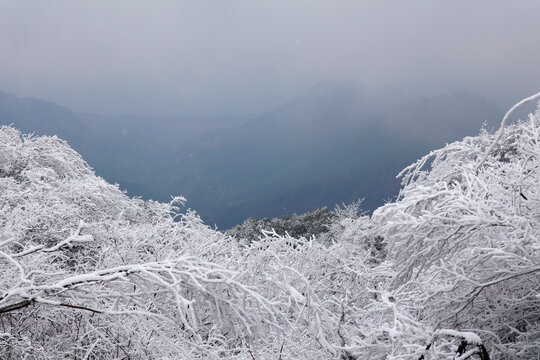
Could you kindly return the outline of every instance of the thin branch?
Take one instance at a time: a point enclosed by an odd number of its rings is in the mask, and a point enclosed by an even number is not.
[[[28,306],[32,304],[35,301],[32,299],[28,299],[17,303],[8,305],[4,307],[0,308],[0,314],[9,312],[17,310]]]
[[[509,117],[518,107],[534,100],[540,98],[540,92],[536,94],[522,100],[514,105],[504,116],[499,129],[496,137],[480,161],[475,168],[476,173],[485,161],[493,149],[500,139],[504,131],[505,124]]]

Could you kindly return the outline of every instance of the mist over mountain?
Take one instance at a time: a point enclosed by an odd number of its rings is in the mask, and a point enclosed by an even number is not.
[[[117,182],[131,194],[163,201],[177,194],[186,196],[189,207],[196,209],[206,223],[228,228],[249,217],[258,218],[305,212],[323,206],[333,207],[337,203],[352,202],[364,197],[363,208],[370,211],[397,194],[399,186],[395,176],[401,169],[431,149],[476,133],[484,121],[498,121],[503,114],[494,104],[482,97],[466,93],[457,93],[418,98],[409,97],[392,88],[366,87],[358,83],[326,81],[272,111],[248,120],[221,117],[207,118],[190,115],[163,118],[78,114],[54,104],[34,99],[21,99],[2,93],[0,97],[0,119],[3,124],[13,124],[24,132],[34,131],[38,134],[56,134],[65,139],[94,167],[97,173],[110,181]]]
[[[368,89],[353,83],[325,82],[273,111],[225,132],[211,132],[180,146],[174,174],[170,173],[170,189],[182,188],[191,205],[210,223],[230,226],[247,217],[269,217],[309,211],[321,206],[333,207],[336,203],[352,202],[364,197],[363,208],[370,211],[397,194],[399,187],[395,177],[401,169],[431,149],[476,133],[486,120],[501,119],[501,112],[497,107],[482,97],[464,93],[437,96],[430,98],[408,98],[391,89]]]
[[[8,124],[12,123],[18,127],[23,133],[34,133],[42,135],[56,135],[62,138],[71,140],[73,143],[82,144],[84,136],[89,130],[78,118],[76,114],[70,110],[66,108],[50,102],[33,98],[19,98],[13,95],[0,91],[0,118],[2,124]]]
[[[97,173],[111,182],[117,182],[132,195],[143,195],[147,198],[156,198],[154,190],[141,187],[141,183],[165,166],[169,166],[173,160],[178,144],[211,129],[215,129],[233,125],[241,120],[229,117],[205,117],[194,115],[186,115],[162,117],[149,117],[129,115],[108,116],[88,113],[76,113],[55,103],[33,98],[22,98],[0,91],[0,124],[4,125],[13,124],[24,133],[34,133],[38,135],[55,135],[67,141],[75,150],[84,155],[89,164],[96,169]],[[166,199],[171,198],[169,194],[159,198]]]

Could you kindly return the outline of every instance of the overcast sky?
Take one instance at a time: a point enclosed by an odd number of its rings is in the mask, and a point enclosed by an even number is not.
[[[411,94],[464,90],[484,95],[502,107],[540,90],[540,0],[399,1],[279,0],[214,0],[172,1],[102,0],[83,1],[63,0],[3,0],[0,4],[0,89],[21,96],[32,96],[47,99],[80,111],[104,113],[162,114],[179,113],[216,114],[220,113],[247,114],[265,111],[308,89],[319,81],[330,79],[353,79],[367,84],[376,83],[389,84]]]

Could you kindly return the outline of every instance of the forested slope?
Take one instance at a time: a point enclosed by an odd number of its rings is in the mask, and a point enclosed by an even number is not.
[[[331,221],[329,235],[305,239],[263,230],[259,239],[250,241],[229,237],[204,225],[195,213],[182,210],[182,197],[166,204],[131,198],[95,175],[81,157],[64,142],[54,137],[27,137],[10,127],[0,129],[0,357],[38,359],[168,359],[179,358],[296,359],[452,359],[456,358],[534,359],[540,352],[540,111],[525,121],[501,129],[500,138],[485,131],[432,152],[403,171],[400,198],[376,210],[371,218],[345,211]]]

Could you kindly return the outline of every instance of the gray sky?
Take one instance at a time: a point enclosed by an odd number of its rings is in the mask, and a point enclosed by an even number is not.
[[[465,90],[485,95],[503,108],[540,89],[540,0],[399,1],[279,0],[204,0],[182,1],[95,0],[89,1],[57,0],[3,0],[0,4],[0,90],[50,100],[80,111],[107,113],[161,114],[182,113],[215,114],[219,113],[246,114],[265,111],[308,89],[319,81],[330,79],[351,79],[363,82],[389,84],[411,94],[459,90]]]

